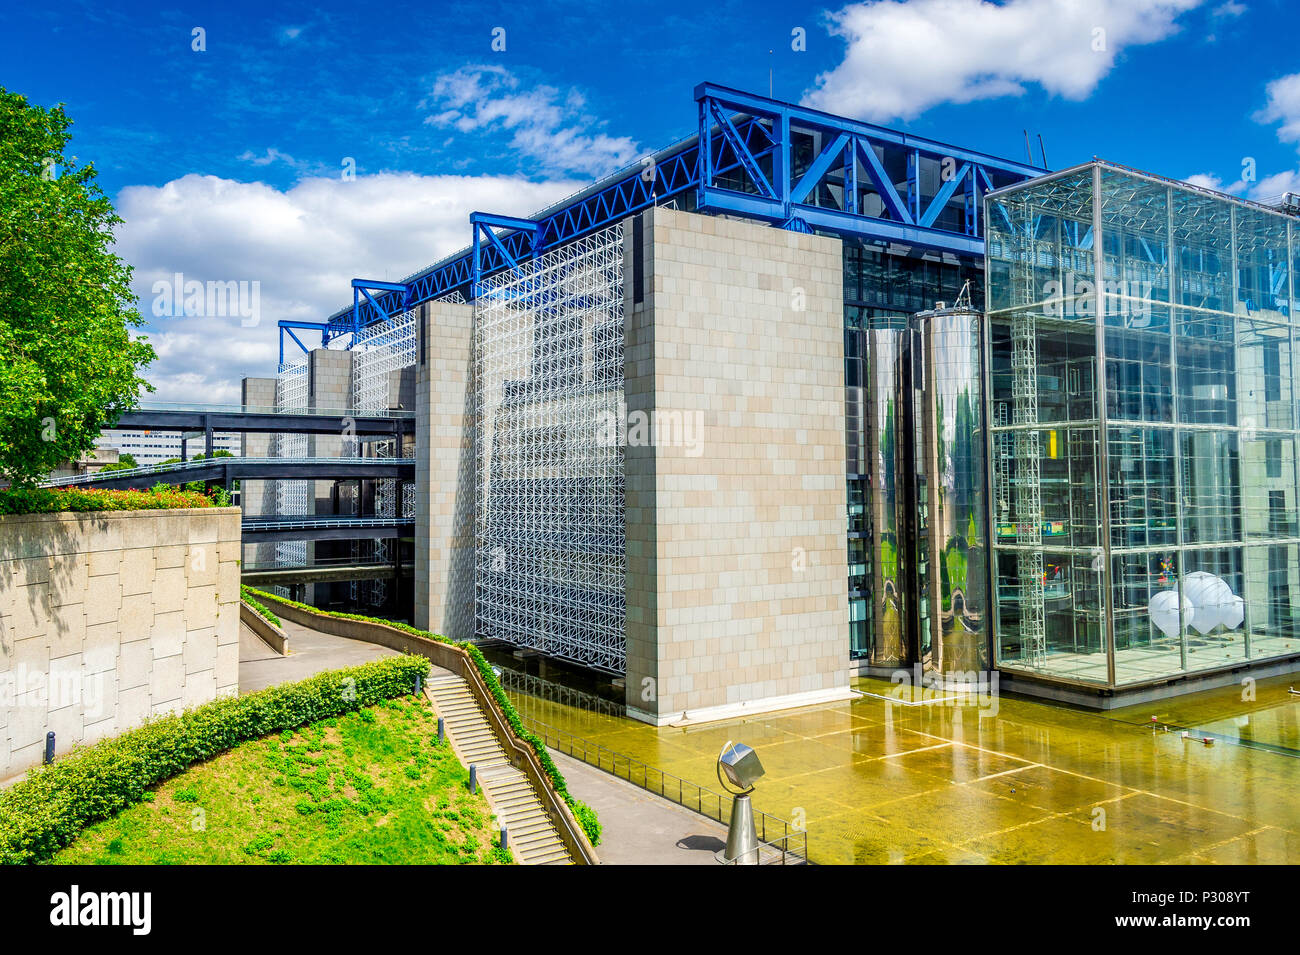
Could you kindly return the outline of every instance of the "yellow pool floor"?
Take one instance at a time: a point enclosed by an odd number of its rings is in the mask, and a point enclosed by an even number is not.
[[[658,728],[519,695],[514,700],[525,715],[716,790],[715,759],[728,739],[754,746],[766,771],[753,797],[756,808],[787,820],[806,819],[810,859],[821,864],[919,863],[1300,863],[1300,697],[1288,691],[1300,683],[1300,673],[1257,682],[1252,700],[1238,686],[1099,714],[1003,696],[992,709],[933,700],[906,705],[882,698],[899,690],[885,681],[859,679],[854,686],[866,694],[855,700],[703,725]]]

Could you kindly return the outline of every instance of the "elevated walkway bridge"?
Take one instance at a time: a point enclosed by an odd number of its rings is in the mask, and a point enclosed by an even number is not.
[[[414,537],[415,523],[413,519],[388,516],[363,517],[326,515],[263,515],[242,520],[242,539],[245,544],[284,541],[361,540],[387,540]]]
[[[352,434],[360,436],[400,436],[414,431],[414,411],[398,409],[382,412],[353,409],[295,409],[272,406],[152,403],[122,414],[111,428],[168,431],[190,433],[198,431],[209,432],[324,434]]]
[[[296,584],[346,582],[362,580],[395,580],[400,574],[410,576],[413,569],[408,565],[398,568],[391,562],[349,562],[322,563],[305,566],[284,566],[276,564],[246,564],[242,566],[241,581],[249,586],[290,586]]]
[[[145,488],[157,483],[183,484],[195,481],[230,486],[236,480],[320,480],[394,479],[411,482],[415,475],[415,460],[411,458],[355,457],[232,457],[210,458],[108,471],[50,479],[43,484],[49,487],[92,487],[110,489]]]

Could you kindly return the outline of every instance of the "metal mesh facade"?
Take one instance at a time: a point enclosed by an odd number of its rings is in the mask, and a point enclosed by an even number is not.
[[[623,672],[625,657],[625,598],[624,450],[621,441],[610,439],[610,425],[623,419],[623,240],[619,225],[573,242],[485,281],[475,304],[475,398],[477,489],[475,532],[476,634],[611,672]]]
[[[418,311],[409,310],[384,321],[370,326],[359,333],[351,344],[353,359],[353,405],[358,411],[389,411],[392,401],[391,374],[415,365],[416,357]],[[380,480],[375,485],[375,512],[377,516],[393,517],[396,509],[396,480]],[[375,605],[381,604],[387,596],[386,581],[378,580],[353,584],[354,591],[363,591],[368,602]],[[382,562],[390,557],[388,541],[377,540],[363,544],[367,553],[355,555]],[[403,482],[403,516],[414,517],[414,486],[412,482]],[[386,441],[373,444],[375,456],[388,457],[393,452]],[[352,453],[361,454],[359,446]]]

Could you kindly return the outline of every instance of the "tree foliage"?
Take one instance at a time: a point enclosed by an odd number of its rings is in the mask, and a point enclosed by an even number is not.
[[[151,388],[137,373],[155,357],[151,345],[130,332],[142,322],[129,285],[131,268],[113,252],[113,229],[122,222],[97,183],[93,163],[78,167],[75,157],[66,156],[71,122],[61,107],[42,108],[0,87],[0,395],[0,475],[19,485],[30,484],[62,463],[90,450],[97,435],[136,403],[141,387]]]

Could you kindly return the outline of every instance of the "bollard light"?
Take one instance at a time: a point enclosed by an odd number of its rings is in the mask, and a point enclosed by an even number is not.
[[[506,825],[502,825],[500,828],[500,848],[504,850],[508,850],[508,834]]]
[[[421,675],[417,673],[415,676],[414,695],[419,696],[421,690],[422,680]]]
[[[440,716],[437,721],[437,735],[439,743],[444,742],[445,736],[445,719]]]
[[[55,733],[52,731],[47,732],[45,748],[43,759],[43,763],[47,765],[51,764],[54,760],[55,750]]]
[[[471,794],[476,794],[477,790],[477,769],[476,764],[470,764],[469,769],[469,790]]]

